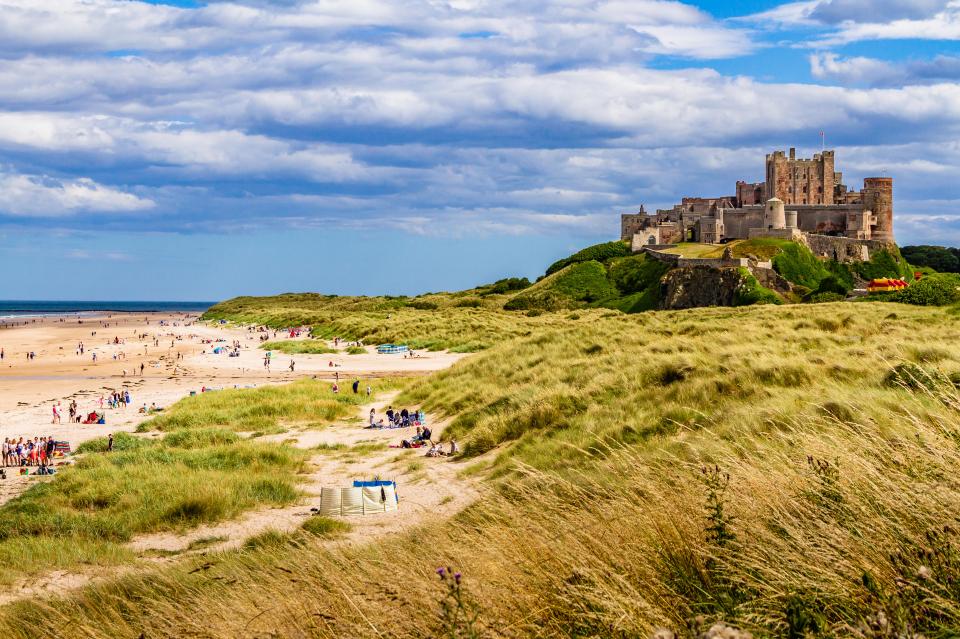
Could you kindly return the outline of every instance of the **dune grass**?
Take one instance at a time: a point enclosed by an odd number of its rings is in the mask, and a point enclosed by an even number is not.
[[[49,481],[36,485],[0,508],[0,581],[9,582],[21,576],[55,568],[66,568],[86,564],[112,565],[133,558],[123,544],[138,534],[183,529],[231,518],[255,506],[290,504],[299,497],[297,474],[303,470],[308,454],[287,446],[242,441],[231,431],[208,429],[173,432],[160,439],[148,440],[121,433],[116,435],[114,450],[107,454],[105,438],[90,441],[79,449],[84,453],[74,466],[64,468]]]
[[[457,516],[359,546],[331,546],[313,535],[268,535],[241,551],[205,557],[206,571],[194,560],[100,584],[55,601],[32,600],[0,609],[0,632],[22,638],[66,628],[85,636],[275,636],[412,637],[450,635],[435,604],[445,593],[434,570],[444,564],[463,571],[468,601],[484,634],[495,636],[644,637],[660,625],[682,630],[693,617],[745,627],[761,637],[845,637],[883,613],[888,633],[862,635],[948,637],[960,634],[960,539],[960,397],[951,380],[960,368],[960,355],[948,346],[960,338],[960,318],[942,309],[880,303],[707,309],[630,316],[581,310],[412,384],[395,403],[424,403],[430,412],[453,416],[452,430],[466,448],[465,472],[490,467],[499,480],[483,482],[483,499]]]
[[[166,434],[155,440],[117,432],[113,451],[108,453],[106,438],[97,438],[78,446],[79,461],[0,508],[0,582],[9,582],[32,572],[90,564],[111,565],[134,558],[124,544],[139,534],[184,529],[233,518],[254,507],[287,505],[299,499],[298,478],[311,454],[287,445],[249,440],[238,433],[281,432],[290,425],[323,426],[337,419],[352,416],[368,398],[348,392],[333,395],[328,382],[301,380],[287,385],[211,392],[181,400],[137,429],[143,432],[161,431]],[[401,382],[384,379],[367,381],[379,391],[396,386]]]
[[[163,431],[216,427],[239,432],[253,432],[265,434],[282,432],[292,425],[314,424],[324,425],[336,419],[354,415],[358,407],[368,401],[365,395],[349,392],[346,383],[342,384],[347,392],[333,394],[330,381],[303,379],[290,384],[265,386],[253,389],[227,389],[185,398],[156,417],[138,426],[138,432]],[[376,393],[403,385],[401,380],[381,378],[364,380]]]
[[[282,340],[265,342],[259,346],[264,350],[272,350],[288,354],[317,354],[338,353],[337,349],[328,346],[324,340],[306,339],[298,339],[294,340]]]

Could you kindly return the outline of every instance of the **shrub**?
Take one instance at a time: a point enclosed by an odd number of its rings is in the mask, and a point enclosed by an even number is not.
[[[559,260],[551,265],[546,271],[546,275],[550,275],[559,271],[572,264],[594,260],[602,262],[617,257],[622,257],[630,255],[631,250],[627,243],[622,240],[594,245],[586,248],[566,258]]]
[[[849,268],[863,279],[868,280],[888,277],[901,278],[909,281],[913,279],[913,272],[896,247],[889,249],[881,249],[874,252],[869,261],[850,264]]]
[[[910,264],[920,267],[928,267],[940,272],[960,273],[960,249],[948,247],[921,245],[919,246],[906,246],[901,248],[901,254]]]
[[[844,281],[843,281],[836,275],[831,274],[822,279],[815,292],[817,294],[825,294],[832,293],[844,297],[848,294],[852,287],[847,287]]]
[[[825,303],[843,301],[847,298],[845,295],[833,292],[818,292],[806,298],[806,301],[810,303]]]
[[[939,306],[948,305],[960,301],[960,276],[952,273],[944,273],[928,276],[913,283],[907,288],[892,296],[892,301],[925,306]]]
[[[482,306],[481,300],[477,298],[465,298],[456,302],[454,306],[460,308],[478,308]]]
[[[492,284],[485,287],[480,287],[480,295],[485,296],[495,294],[502,294],[522,290],[531,286],[530,281],[525,277],[521,278],[507,278],[498,280]]]
[[[634,293],[642,293],[654,285],[658,285],[660,280],[669,269],[668,265],[653,259],[648,260],[644,255],[638,255],[616,260],[610,265],[609,278],[623,295],[628,295]]]
[[[357,355],[364,354],[367,352],[365,348],[360,346],[349,346],[345,352],[350,355]]]
[[[412,308],[418,310],[435,310],[439,308],[438,304],[434,302],[426,300],[419,300],[415,299],[407,303],[407,307]]]

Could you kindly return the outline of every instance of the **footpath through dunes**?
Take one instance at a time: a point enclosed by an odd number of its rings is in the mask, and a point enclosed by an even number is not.
[[[236,548],[252,537],[270,531],[290,533],[303,526],[305,519],[315,515],[320,507],[320,488],[348,487],[353,480],[378,478],[397,481],[401,508],[392,513],[344,518],[350,527],[337,539],[349,542],[366,541],[457,512],[474,501],[478,494],[478,487],[472,479],[462,474],[463,466],[449,457],[425,457],[426,448],[408,449],[393,447],[414,434],[412,427],[401,429],[371,429],[362,427],[371,409],[382,415],[400,392],[391,390],[372,403],[360,407],[357,417],[318,429],[306,429],[294,426],[285,432],[261,437],[259,441],[280,443],[308,451],[312,455],[300,478],[303,497],[291,506],[253,510],[236,519],[179,533],[165,532],[139,536],[127,545],[140,556],[166,558],[197,549],[204,552]],[[434,440],[442,440],[445,421],[429,424]]]

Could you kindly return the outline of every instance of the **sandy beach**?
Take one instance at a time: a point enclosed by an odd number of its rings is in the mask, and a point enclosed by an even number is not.
[[[116,431],[131,431],[148,416],[137,412],[142,405],[164,407],[191,393],[206,388],[247,387],[291,381],[305,376],[346,380],[374,376],[415,375],[446,368],[463,356],[458,354],[425,352],[416,358],[405,358],[401,355],[378,355],[371,346],[366,354],[288,355],[274,352],[270,372],[263,367],[264,351],[259,348],[261,334],[234,327],[196,323],[196,315],[131,313],[59,318],[38,318],[24,326],[0,329],[0,345],[5,353],[0,368],[0,437],[53,436],[76,445],[88,439]],[[68,423],[67,406],[74,399],[82,415],[94,410],[106,412],[106,423],[100,426]],[[101,408],[100,398],[120,389],[130,391],[132,403],[125,408]],[[212,353],[219,340],[240,341],[240,357]],[[60,424],[52,424],[53,408],[57,403],[63,417]],[[270,334],[271,340],[290,339],[287,333]],[[295,360],[295,372],[288,371],[291,359]],[[77,351],[81,342],[85,348],[82,355]]]

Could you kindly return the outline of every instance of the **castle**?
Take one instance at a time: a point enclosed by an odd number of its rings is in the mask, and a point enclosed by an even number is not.
[[[835,154],[832,150],[813,155],[813,159],[797,159],[795,149],[791,148],[788,156],[780,150],[766,156],[766,180],[758,183],[736,182],[735,195],[711,198],[687,197],[672,208],[648,214],[642,206],[638,213],[621,215],[621,238],[632,242],[635,251],[642,247],[685,242],[720,243],[728,240],[761,237],[776,237],[784,239],[803,239],[809,235],[849,238],[849,244],[876,245],[893,243],[893,179],[886,177],[866,177],[861,191],[848,191],[842,180],[842,173],[835,171]]]

